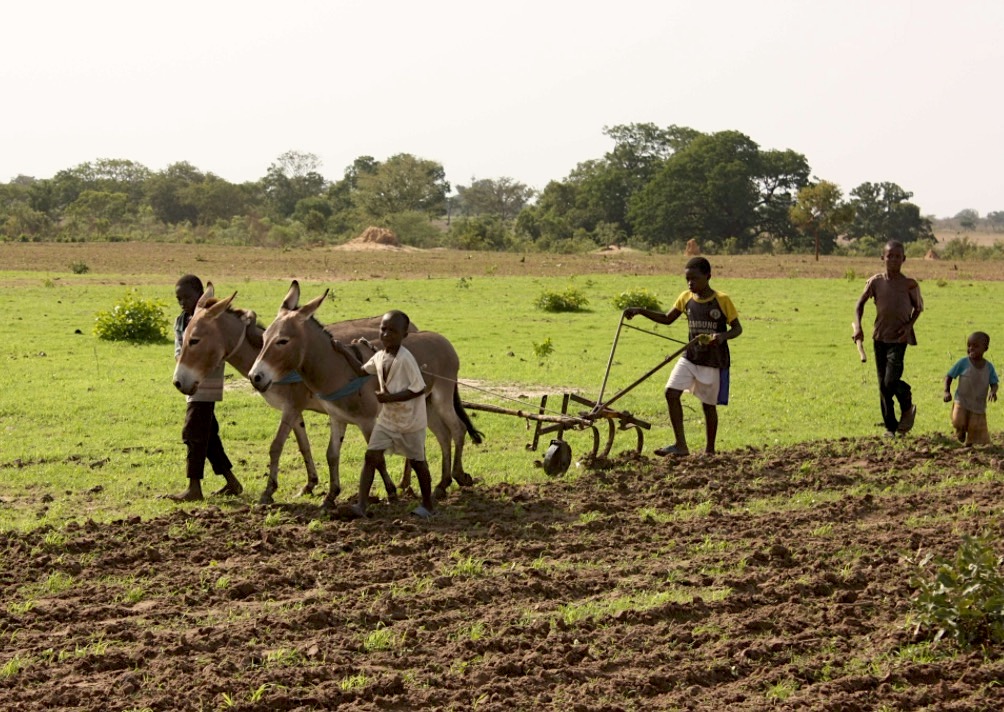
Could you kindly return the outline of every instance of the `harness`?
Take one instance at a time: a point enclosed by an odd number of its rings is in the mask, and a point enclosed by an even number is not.
[[[223,360],[227,361],[234,356],[244,343],[246,339],[247,330],[249,326],[249,322],[242,318],[245,328],[241,332],[240,337],[236,345],[230,352],[225,355]]]
[[[327,401],[335,401],[358,393],[366,383],[373,376],[369,375],[358,376],[350,380],[343,386],[328,394],[315,394],[319,399]],[[302,382],[303,380],[299,373],[294,370],[281,379],[274,382],[277,384],[286,385],[298,383]],[[362,362],[362,354],[359,349],[357,344],[354,343],[349,345],[355,352],[358,359]],[[364,339],[361,339],[368,347],[373,348],[371,344]]]

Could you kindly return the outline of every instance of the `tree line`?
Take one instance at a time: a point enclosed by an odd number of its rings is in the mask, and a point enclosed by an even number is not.
[[[360,155],[335,182],[324,177],[317,155],[292,150],[278,157],[259,180],[234,184],[183,161],[157,172],[125,159],[97,159],[40,179],[21,175],[0,186],[0,239],[28,241],[147,240],[277,246],[341,243],[372,226],[389,228],[405,244],[483,250],[584,251],[611,244],[666,251],[679,249],[694,238],[705,252],[814,251],[824,254],[856,246],[869,248],[893,238],[906,242],[933,242],[931,222],[911,200],[913,194],[892,182],[862,183],[845,196],[836,184],[813,177],[806,156],[792,150],[765,150],[739,131],[704,133],[691,128],[640,123],[603,128],[614,147],[602,157],[581,162],[563,179],[550,181],[540,192],[511,177],[474,179],[453,189],[440,163],[404,153],[382,160]]]

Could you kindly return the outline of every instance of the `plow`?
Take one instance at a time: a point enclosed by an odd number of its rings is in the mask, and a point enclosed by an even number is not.
[[[537,452],[542,440],[553,435],[542,458],[542,467],[548,475],[560,475],[567,471],[572,461],[572,449],[564,437],[567,432],[592,431],[591,449],[579,458],[586,464],[609,456],[618,433],[632,432],[634,437],[634,452],[641,455],[644,445],[644,433],[652,427],[650,423],[635,416],[630,412],[613,408],[616,402],[685,352],[688,347],[703,340],[706,336],[702,335],[687,343],[628,324],[622,315],[616,331],[598,395],[595,400],[570,392],[542,396],[536,405],[494,394],[500,398],[515,401],[524,407],[512,408],[462,400],[465,409],[521,418],[534,425],[532,439],[526,446],[527,451]],[[632,382],[604,399],[609,378],[621,332],[625,327],[681,344],[680,348],[666,356],[658,363]],[[554,407],[555,399],[560,399],[560,406]]]

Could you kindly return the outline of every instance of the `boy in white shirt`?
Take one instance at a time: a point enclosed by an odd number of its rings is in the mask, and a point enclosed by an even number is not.
[[[423,503],[411,513],[423,518],[431,516],[434,509],[430,473],[425,455],[425,446],[427,422],[426,399],[426,385],[419,366],[413,355],[402,344],[409,331],[410,321],[405,313],[394,309],[383,316],[380,326],[380,337],[384,348],[362,365],[349,349],[339,342],[333,342],[334,346],[345,358],[358,375],[376,375],[378,379],[377,399],[382,405],[374,428],[370,436],[364,464],[360,477],[358,502],[350,508],[359,517],[365,517],[370,491],[377,468],[384,465],[384,452],[389,451],[407,458],[417,475]]]

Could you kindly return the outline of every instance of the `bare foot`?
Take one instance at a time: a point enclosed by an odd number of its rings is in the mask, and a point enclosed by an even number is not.
[[[189,488],[178,494],[174,494],[162,495],[162,498],[177,502],[186,502],[203,501],[203,495],[200,489]]]
[[[218,490],[212,493],[217,496],[238,496],[242,494],[244,490],[243,486],[235,480],[236,481],[228,483]]]

